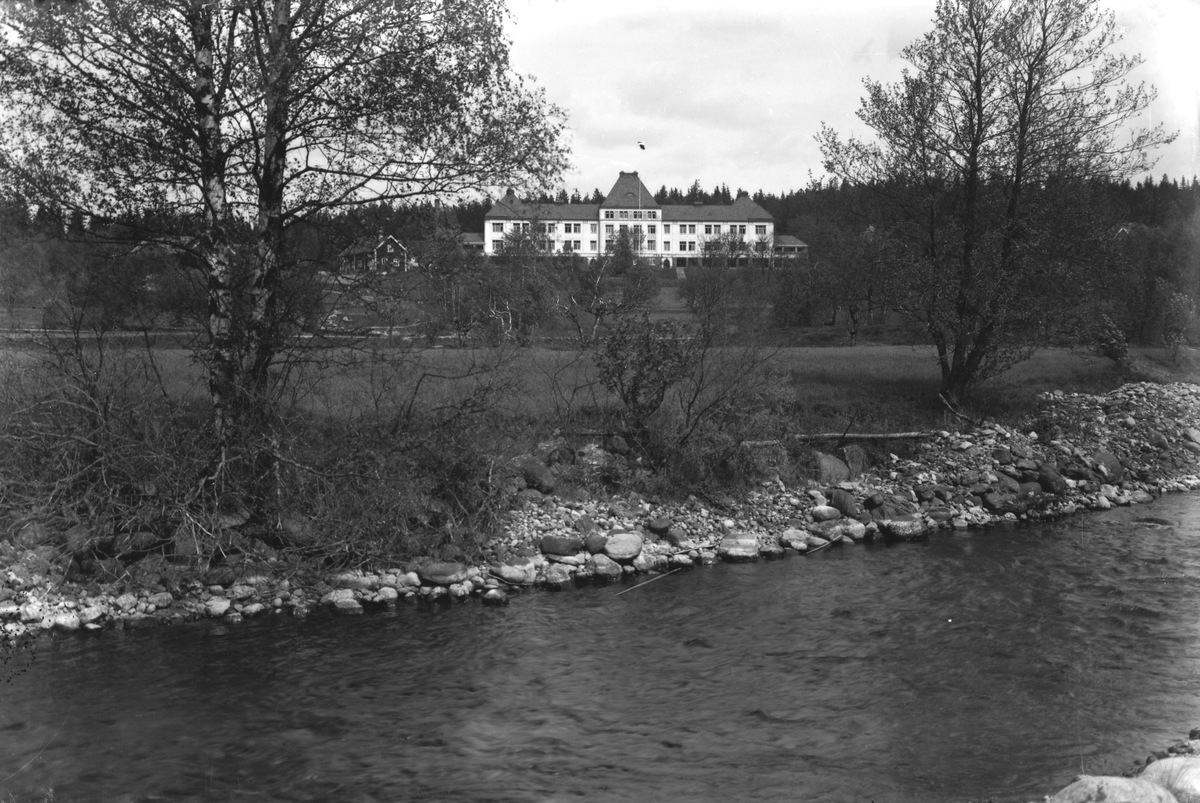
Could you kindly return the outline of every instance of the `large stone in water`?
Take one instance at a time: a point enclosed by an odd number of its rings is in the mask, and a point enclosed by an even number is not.
[[[924,520],[918,517],[909,515],[892,518],[882,519],[877,522],[881,533],[887,538],[899,540],[918,540],[928,538],[928,526]]]
[[[360,603],[354,599],[338,599],[332,607],[332,612],[336,615],[359,615],[363,613],[363,609]]]
[[[1127,778],[1111,776],[1085,776],[1061,790],[1049,799],[1048,803],[1180,803],[1170,791],[1156,783],[1138,778]]]
[[[526,557],[517,557],[493,564],[491,568],[492,572],[506,582],[516,585],[531,585],[536,581],[537,569],[533,559]]]
[[[418,567],[417,572],[421,580],[432,585],[445,586],[461,582],[467,578],[468,568],[465,564],[453,562],[435,562]]]
[[[52,625],[55,629],[66,632],[73,632],[79,630],[81,626],[80,616],[73,612],[65,612],[56,614],[52,618]]]
[[[1153,762],[1144,768],[1138,777],[1142,780],[1156,783],[1172,792],[1179,801],[1200,801],[1200,757],[1190,756],[1175,756]]]
[[[231,603],[229,599],[224,597],[213,597],[205,602],[205,611],[211,617],[219,617],[225,614],[229,610]]]
[[[546,587],[550,590],[562,590],[570,587],[573,581],[572,575],[570,571],[565,565],[559,564],[552,564],[545,570],[545,581]]]
[[[606,555],[602,554],[595,554],[589,559],[588,568],[590,574],[600,580],[609,581],[619,579],[623,574],[623,570],[621,566]]]
[[[641,553],[643,546],[643,539],[639,534],[631,532],[617,532],[609,535],[604,547],[604,554],[616,561],[631,561]]]
[[[85,626],[95,623],[104,616],[104,610],[98,606],[89,606],[82,609],[79,613],[81,623]]]
[[[507,594],[499,589],[493,588],[486,592],[482,601],[484,605],[491,606],[501,606],[506,605],[510,602]]]
[[[779,535],[779,541],[780,545],[786,548],[791,548],[800,551],[807,551],[808,547],[808,535],[807,531],[796,528],[789,528]]]
[[[753,535],[748,533],[731,533],[723,538],[718,547],[717,552],[718,556],[724,560],[731,562],[741,562],[757,560],[759,556],[759,550],[757,538]]]
[[[855,519],[841,519],[817,523],[812,526],[811,531],[827,541],[832,541],[840,537],[846,538],[853,541],[863,541],[866,535],[866,526]]]

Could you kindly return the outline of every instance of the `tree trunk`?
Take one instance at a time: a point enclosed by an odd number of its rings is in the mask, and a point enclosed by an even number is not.
[[[201,239],[200,248],[207,272],[208,325],[210,338],[208,360],[208,387],[213,410],[212,420],[218,451],[207,480],[219,484],[229,449],[234,440],[238,405],[239,368],[237,328],[234,313],[232,255],[229,228],[230,215],[225,178],[226,157],[221,128],[222,109],[214,68],[214,50],[213,9],[198,0],[189,9],[188,19],[194,50],[195,81],[193,95],[197,126],[203,201],[209,223]]]

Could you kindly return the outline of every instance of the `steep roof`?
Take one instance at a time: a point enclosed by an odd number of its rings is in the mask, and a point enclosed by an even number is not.
[[[661,207],[652,194],[641,181],[636,171],[630,172],[621,171],[617,180],[603,202],[599,206],[603,208],[611,208],[615,207],[628,208],[657,209]]]
[[[735,201],[730,208],[736,211],[740,220],[742,215],[748,221],[773,221],[772,215],[750,198],[749,194],[741,194]]]
[[[357,240],[340,253],[338,257],[345,258],[359,254],[368,253],[372,253],[389,241],[391,241],[401,249],[407,253],[407,248],[396,238],[392,235],[378,236],[361,238]]]

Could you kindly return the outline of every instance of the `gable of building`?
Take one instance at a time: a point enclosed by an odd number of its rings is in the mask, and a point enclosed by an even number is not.
[[[652,193],[648,190],[640,179],[636,171],[630,172],[621,171],[617,180],[603,202],[598,207],[603,208],[629,208],[656,209],[661,208]]]

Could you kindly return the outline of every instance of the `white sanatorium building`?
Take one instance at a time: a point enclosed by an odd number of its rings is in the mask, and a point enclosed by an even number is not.
[[[531,204],[518,201],[511,190],[485,216],[483,252],[490,256],[501,250],[505,235],[514,231],[530,232],[531,225],[552,252],[597,257],[610,247],[618,232],[629,229],[639,233],[644,254],[658,259],[663,267],[681,267],[698,262],[705,252],[705,244],[719,239],[740,241],[747,257],[767,255],[795,259],[808,249],[800,240],[786,235],[776,237],[773,217],[743,192],[732,204],[667,205],[658,203],[635,172],[622,172],[603,203]]]

